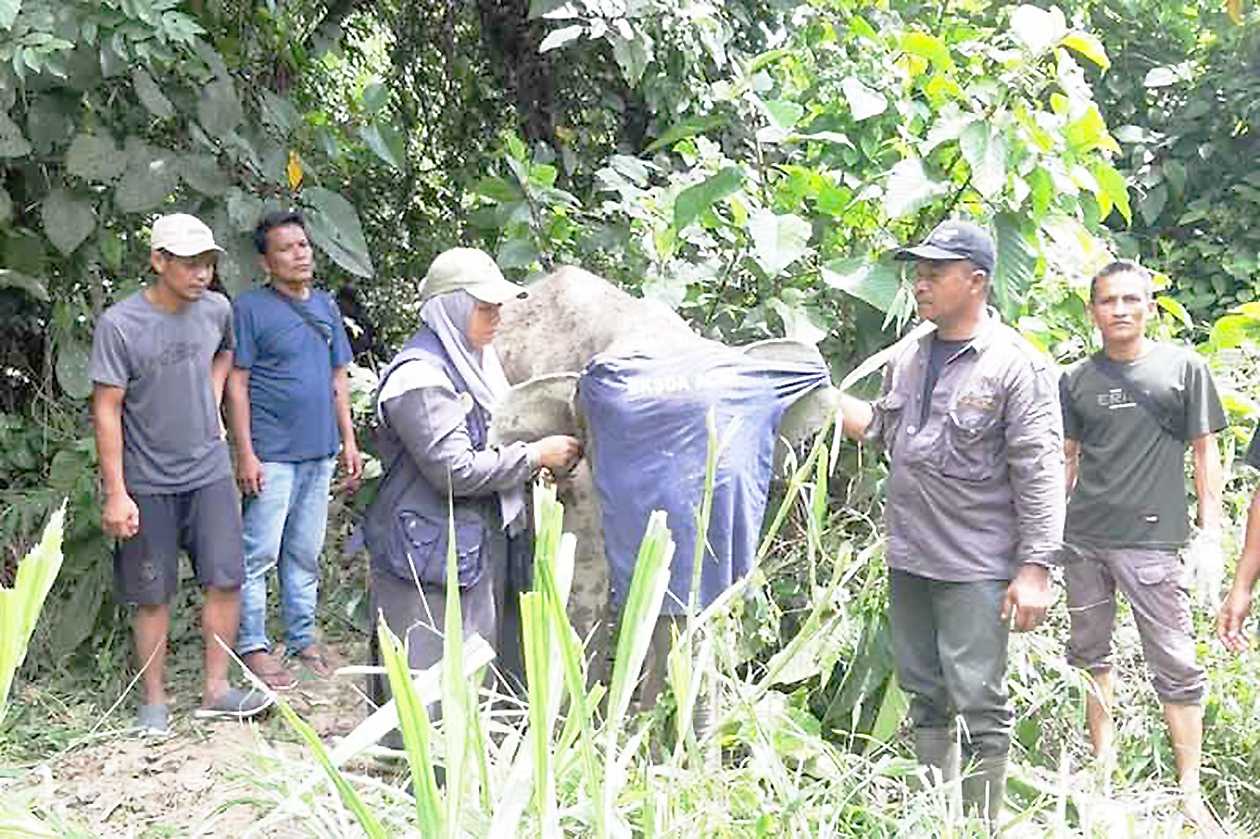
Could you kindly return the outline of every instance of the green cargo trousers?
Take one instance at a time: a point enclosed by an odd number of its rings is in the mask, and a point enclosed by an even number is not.
[[[1013,714],[1005,687],[1009,627],[999,616],[1009,581],[946,582],[895,570],[890,570],[890,621],[896,672],[900,685],[910,697],[910,714],[916,733],[924,729],[949,730],[960,716],[958,730],[964,764],[974,759],[1005,759],[1009,750]]]

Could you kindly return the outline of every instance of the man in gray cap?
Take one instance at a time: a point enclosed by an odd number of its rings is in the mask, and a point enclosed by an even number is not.
[[[223,645],[235,642],[243,567],[240,510],[219,411],[234,346],[229,302],[209,288],[220,251],[208,226],[189,214],[172,214],[159,218],[152,226],[150,263],[157,281],[106,309],[96,324],[89,371],[94,385],[92,410],[103,485],[102,530],[118,539],[114,565],[120,600],[134,607],[134,634],[143,695],[136,723],[140,733],[164,735],[169,731],[169,711],[163,678],[171,602],[179,580],[178,552],[187,551],[205,593],[201,619],[205,647],[203,697],[195,717],[244,719],[264,709],[273,701],[262,693],[231,687],[227,680],[229,657]]]
[[[897,679],[910,696],[916,757],[948,782],[958,774],[959,746],[970,766],[962,784],[963,804],[994,826],[1001,807],[1013,714],[1005,688],[1008,630],[1029,631],[1042,621],[1050,601],[1049,572],[1061,546],[1065,505],[1062,425],[1053,366],[986,306],[995,259],[992,237],[975,224],[951,220],[938,225],[922,244],[897,251],[896,258],[915,261],[914,290],[919,316],[936,324],[935,331],[908,345],[886,368],[881,396],[873,403],[842,396],[843,430],[849,437],[882,443],[890,464],[886,505],[891,624]]]

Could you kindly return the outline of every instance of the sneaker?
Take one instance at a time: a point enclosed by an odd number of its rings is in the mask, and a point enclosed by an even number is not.
[[[203,705],[194,711],[194,717],[200,719],[235,719],[240,720],[256,716],[276,702],[273,696],[254,689],[245,690],[232,687],[207,706]]]
[[[297,684],[297,680],[293,673],[264,650],[261,650],[245,654],[242,658],[243,663],[252,673],[272,690],[277,691],[285,691],[291,689]]]
[[[169,708],[167,704],[143,704],[139,706],[136,718],[135,733],[141,737],[164,738],[170,736],[171,732],[169,726]]]

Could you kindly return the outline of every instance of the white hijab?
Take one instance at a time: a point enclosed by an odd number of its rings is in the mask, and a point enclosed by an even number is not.
[[[436,334],[459,374],[463,378],[474,401],[491,417],[498,399],[509,387],[498,356],[492,344],[480,349],[472,347],[467,338],[467,329],[477,300],[465,290],[460,289],[434,296],[423,304],[420,311],[421,320]],[[507,529],[525,510],[525,493],[523,485],[498,492],[503,528]]]

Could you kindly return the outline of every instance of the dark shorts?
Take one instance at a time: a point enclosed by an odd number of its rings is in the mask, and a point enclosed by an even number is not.
[[[179,554],[182,549],[189,554],[198,581],[204,588],[239,589],[244,579],[243,548],[240,500],[233,479],[226,478],[188,492],[132,496],[139,509],[140,528],[135,537],[118,541],[115,553],[115,580],[119,598],[129,605],[159,605],[171,601],[177,589],[179,578]]]

